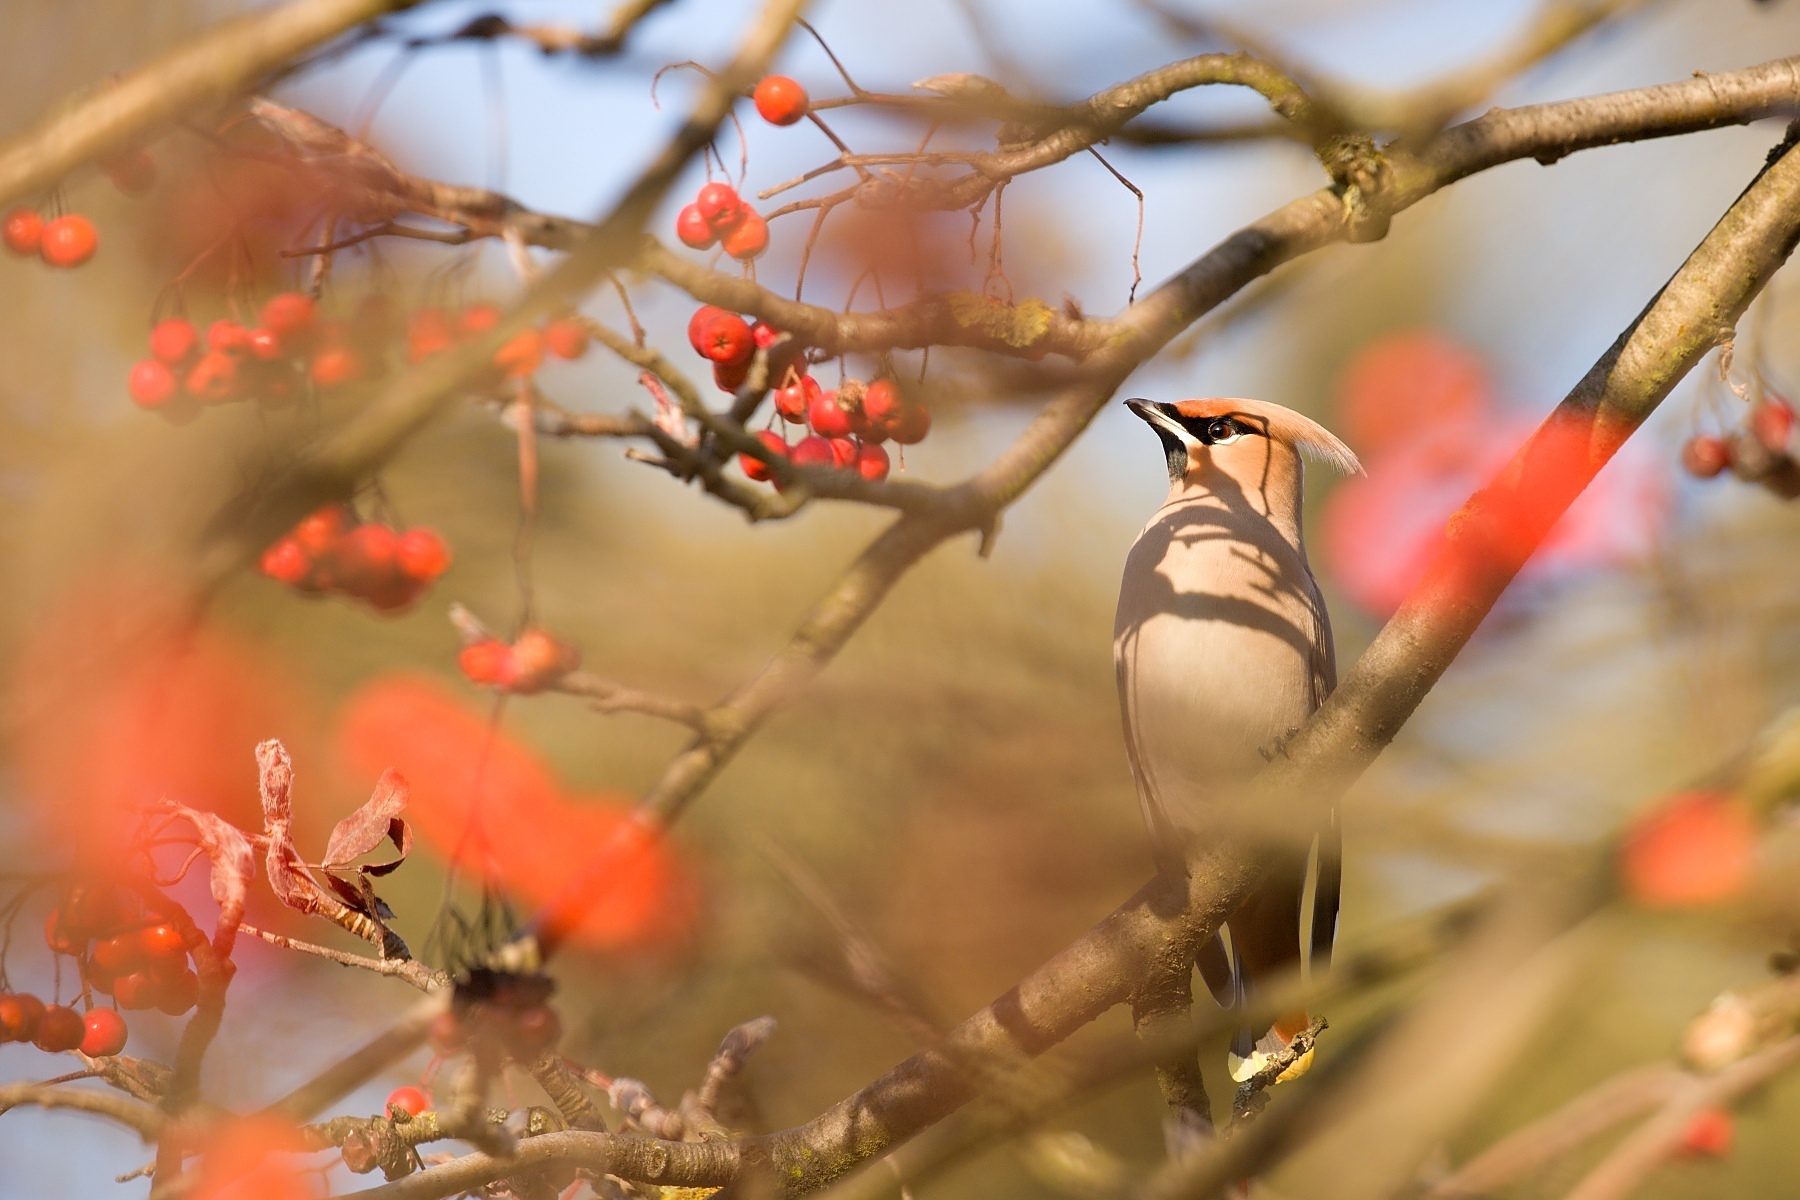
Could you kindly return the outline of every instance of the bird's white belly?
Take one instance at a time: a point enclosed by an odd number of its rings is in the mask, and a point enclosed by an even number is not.
[[[1115,632],[1115,653],[1127,731],[1144,801],[1179,830],[1193,831],[1203,813],[1207,795],[1258,770],[1290,730],[1302,723],[1313,708],[1320,619],[1299,553],[1246,547],[1241,539],[1195,534],[1193,514],[1175,510],[1150,523],[1128,560]]]

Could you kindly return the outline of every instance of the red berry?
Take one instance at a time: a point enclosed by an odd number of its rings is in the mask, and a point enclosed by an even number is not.
[[[566,645],[544,630],[535,627],[524,630],[512,645],[515,675],[511,685],[515,690],[526,692],[536,691],[574,668],[580,659],[573,647]]]
[[[429,1109],[430,1105],[429,1099],[424,1091],[414,1086],[402,1086],[393,1090],[387,1098],[384,1107],[384,1115],[394,1109],[398,1109],[412,1116],[417,1116]]]
[[[137,148],[103,165],[103,169],[109,179],[120,192],[130,196],[142,195],[153,187],[158,177],[157,163],[145,149]]]
[[[916,404],[906,404],[902,406],[899,417],[888,425],[889,436],[900,445],[911,445],[922,441],[928,433],[931,425],[931,417],[929,411]]]
[[[260,326],[282,339],[296,340],[311,330],[317,318],[317,306],[311,296],[298,292],[283,292],[270,297],[261,308],[259,318]]]
[[[1626,890],[1638,903],[1655,908],[1674,908],[1717,903],[1735,898],[1746,888],[1753,866],[1757,833],[1755,821],[1747,806],[1730,794],[1698,791],[1678,794],[1636,819],[1620,846],[1620,868]]]
[[[335,553],[340,539],[350,523],[350,514],[343,504],[330,504],[319,508],[296,524],[292,535],[306,554],[314,560]]]
[[[441,309],[427,308],[414,312],[409,319],[407,333],[407,362],[415,365],[424,359],[449,349],[456,341],[449,319]]]
[[[890,469],[890,456],[879,444],[865,443],[860,447],[855,465],[858,472],[863,478],[872,482],[882,481],[888,476]]]
[[[209,350],[237,355],[246,354],[250,351],[250,331],[238,322],[225,318],[213,321],[207,332],[207,346]]]
[[[741,199],[732,187],[722,182],[712,182],[702,186],[697,193],[694,205],[698,213],[713,231],[721,232],[736,224],[739,219],[743,206]]]
[[[343,538],[338,547],[340,584],[347,590],[358,595],[369,596],[381,590],[397,573],[398,537],[393,529],[379,522],[368,522],[351,529]]]
[[[736,314],[722,313],[708,322],[701,332],[701,354],[714,362],[736,366],[746,363],[753,356],[755,348],[748,324]]]
[[[401,534],[396,552],[397,561],[401,571],[409,578],[421,582],[430,582],[441,576],[448,568],[451,562],[450,552],[443,538],[433,530],[426,528],[412,528]]]
[[[302,587],[312,574],[312,560],[294,536],[288,535],[281,538],[266,549],[259,560],[259,570],[265,576],[290,587]]]
[[[740,454],[739,459],[740,465],[747,478],[757,481],[766,481],[772,477],[767,464],[749,454]],[[771,430],[760,431],[756,436],[772,456],[786,457],[788,453],[787,443],[780,435]]]
[[[696,204],[690,204],[683,207],[678,214],[675,227],[677,237],[684,245],[696,250],[710,249],[719,240],[715,230]]]
[[[803,439],[792,450],[791,457],[796,467],[833,466],[836,460],[830,441],[823,437],[814,435]]]
[[[768,249],[769,231],[765,219],[746,205],[742,211],[742,218],[729,229],[722,238],[722,245],[728,255],[739,261],[752,261]]]
[[[229,401],[236,396],[238,377],[238,360],[230,354],[215,349],[201,355],[187,374],[182,384],[187,393],[202,402],[214,404]]]
[[[501,345],[494,355],[494,364],[502,370],[508,379],[522,379],[530,376],[542,365],[544,350],[542,333],[534,329],[525,329],[516,334]]]
[[[54,1005],[44,1008],[32,1042],[46,1052],[58,1053],[77,1049],[84,1040],[86,1029],[82,1016],[69,1007]]]
[[[1776,453],[1786,453],[1796,422],[1796,416],[1792,407],[1783,399],[1770,395],[1752,409],[1749,422],[1751,430],[1766,449]]]
[[[888,426],[898,418],[903,404],[898,388],[890,379],[883,378],[872,381],[865,390],[862,405],[864,416],[871,428]]]
[[[840,469],[852,467],[858,462],[858,444],[853,440],[846,437],[829,439],[833,454],[833,465]]]
[[[512,647],[496,639],[488,638],[463,647],[458,656],[458,665],[467,679],[478,685],[509,688],[517,677],[518,671]]]
[[[284,356],[284,348],[281,336],[265,328],[258,328],[247,331],[245,339],[245,346],[250,356],[262,362],[272,362]]]
[[[489,331],[499,324],[501,317],[500,309],[492,303],[478,303],[467,307],[460,312],[456,320],[456,332],[460,337],[467,338]]]
[[[92,962],[103,971],[114,976],[126,975],[136,971],[143,961],[142,946],[134,934],[121,934],[98,941],[93,948]]]
[[[806,421],[806,406],[811,399],[806,392],[806,383],[812,382],[812,376],[806,376],[806,380],[799,383],[788,383],[787,387],[777,387],[776,392],[776,410],[789,425],[800,425]],[[819,386],[815,382],[811,390],[819,390]]]
[[[160,923],[140,930],[137,935],[140,956],[145,961],[155,961],[185,958],[187,951],[185,942],[178,930],[172,924]]]
[[[809,98],[804,88],[789,76],[771,75],[761,80],[754,89],[753,98],[756,109],[763,119],[776,126],[790,126],[804,118],[808,110]]]
[[[127,1044],[128,1031],[125,1021],[116,1009],[100,1007],[92,1009],[84,1017],[84,1034],[78,1046],[81,1053],[90,1057],[106,1057],[119,1054]]]
[[[17,208],[8,212],[0,226],[0,236],[9,251],[20,256],[38,255],[41,246],[45,223],[41,215],[35,210],[27,208]]]
[[[751,365],[749,359],[735,364],[715,363],[713,367],[713,375],[716,387],[726,392],[735,392],[745,382]]]
[[[135,909],[128,894],[107,885],[80,885],[70,891],[63,906],[65,927],[79,935],[89,937],[109,937],[136,920]]]
[[[173,398],[179,387],[173,372],[166,363],[156,358],[148,358],[140,361],[133,365],[128,375],[127,390],[134,403],[145,409],[159,408]]]
[[[1684,444],[1681,451],[1681,463],[1686,471],[1697,478],[1712,478],[1718,476],[1730,465],[1731,455],[1729,444],[1724,438],[1713,435],[1695,435]]]
[[[850,413],[840,406],[838,390],[833,389],[819,394],[810,401],[807,412],[808,422],[814,433],[824,438],[846,437],[853,432],[854,421]]]
[[[1684,1131],[1677,1152],[1684,1157],[1723,1157],[1729,1153],[1734,1143],[1734,1124],[1730,1112],[1716,1108],[1699,1110],[1691,1117]]]
[[[77,956],[81,954],[85,948],[87,939],[66,928],[62,908],[53,908],[46,918],[45,927],[46,944],[55,953]]]
[[[147,1010],[155,1007],[156,982],[146,970],[117,976],[113,984],[113,995],[120,1008],[135,1011]]]
[[[34,995],[26,994],[0,994],[0,1041],[29,1041],[34,1037],[44,1006]]]
[[[765,349],[773,346],[782,337],[782,331],[763,321],[759,320],[751,323],[751,333],[754,344],[757,348]]]
[[[172,366],[179,365],[188,359],[198,346],[199,336],[196,327],[186,319],[177,317],[160,320],[153,328],[150,335],[149,344],[153,357]]]
[[[309,366],[309,376],[319,387],[332,388],[353,382],[361,378],[363,371],[362,361],[355,351],[343,346],[328,346],[314,355]]]
[[[194,972],[185,968],[178,973],[165,978],[150,976],[149,1001],[157,1010],[171,1016],[179,1016],[193,1008],[198,998],[198,979]]]
[[[563,317],[550,321],[543,330],[544,345],[548,352],[559,358],[571,361],[579,359],[586,353],[589,343],[588,332],[582,323],[574,317]]]
[[[89,219],[77,214],[68,214],[44,224],[39,252],[44,262],[52,266],[62,268],[72,268],[87,262],[97,250],[98,240],[97,230]]]
[[[705,356],[703,335],[707,326],[715,317],[727,315],[724,310],[712,305],[703,305],[691,316],[687,329],[688,340],[696,353]]]

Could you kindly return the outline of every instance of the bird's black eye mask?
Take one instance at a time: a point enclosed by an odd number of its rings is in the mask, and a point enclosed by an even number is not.
[[[1173,410],[1172,406],[1166,412],[1198,443],[1209,446],[1228,444],[1244,436],[1266,436],[1266,419],[1248,414],[1235,414],[1227,416],[1187,417]],[[1171,481],[1178,482],[1185,477],[1190,465],[1187,445],[1178,435],[1160,423],[1152,422],[1152,426],[1163,445]]]

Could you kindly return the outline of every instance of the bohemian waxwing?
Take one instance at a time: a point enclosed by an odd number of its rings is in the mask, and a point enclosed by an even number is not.
[[[1160,871],[1184,873],[1187,846],[1208,836],[1209,800],[1253,775],[1336,686],[1334,652],[1328,616],[1304,554],[1301,529],[1303,453],[1347,474],[1361,469],[1353,452],[1316,422],[1278,405],[1253,400],[1213,398],[1164,403],[1128,399],[1127,406],[1155,430],[1164,448],[1171,484],[1167,499],[1140,534],[1126,560],[1115,626],[1114,654],[1128,753]],[[1221,1005],[1241,1004],[1264,983],[1301,964],[1320,972],[1328,962],[1338,911],[1342,847],[1335,810],[1325,828],[1290,833],[1266,877],[1198,958],[1203,977]],[[1240,1030],[1231,1053],[1231,1077],[1245,1080],[1308,1023],[1305,1013],[1285,1015],[1269,1028]],[[1309,929],[1301,926],[1309,881],[1314,892]],[[1281,1077],[1299,1075],[1310,1065],[1310,1052]]]

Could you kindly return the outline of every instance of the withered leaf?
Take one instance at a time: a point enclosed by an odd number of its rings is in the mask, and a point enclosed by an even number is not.
[[[391,838],[401,858],[374,872],[379,874],[394,870],[410,851],[410,830],[397,818],[409,800],[409,786],[403,777],[390,768],[383,773],[368,801],[338,823],[331,834],[322,865],[328,869],[347,866],[379,845],[384,838]]]
[[[245,834],[215,814],[199,811],[166,799],[161,803],[165,810],[187,821],[194,827],[199,846],[211,863],[209,884],[212,895],[220,910],[220,919],[215,941],[220,953],[228,955],[244,911],[249,882],[254,871],[254,855],[249,840]]]

